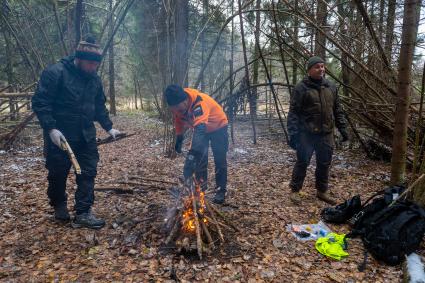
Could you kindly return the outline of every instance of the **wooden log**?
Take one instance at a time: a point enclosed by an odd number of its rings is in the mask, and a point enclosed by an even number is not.
[[[173,227],[170,232],[165,241],[166,246],[167,245],[172,241],[179,231],[180,229],[180,219],[181,218],[177,217]]]
[[[221,242],[224,242],[224,237],[220,227],[218,224],[218,222],[215,217],[214,213],[211,209],[207,201],[205,201],[206,206],[208,211],[209,212],[211,217],[213,220],[213,224],[215,224],[217,232],[219,236]]]
[[[209,246],[209,247],[213,249],[214,247],[214,242],[210,233],[207,226],[204,222],[205,221],[200,221],[201,226],[204,233],[207,239]]]
[[[210,210],[212,210],[221,218],[230,226],[236,231],[240,232],[240,229],[234,225],[231,221],[227,219],[227,217],[223,214],[216,208],[212,205],[208,203],[208,205],[210,208]]]
[[[31,98],[34,94],[34,92],[28,92],[26,93],[4,93],[0,94],[0,98]]]

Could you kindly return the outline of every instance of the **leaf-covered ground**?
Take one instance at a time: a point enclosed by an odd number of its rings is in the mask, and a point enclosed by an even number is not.
[[[36,131],[28,147],[0,153],[0,281],[5,282],[97,282],[119,281],[130,282],[145,282],[149,281],[168,282],[192,282],[196,281],[225,282],[399,282],[401,275],[400,267],[381,266],[371,258],[365,272],[358,272],[357,267],[363,260],[363,249],[360,240],[350,240],[348,250],[350,256],[339,262],[328,259],[317,252],[314,247],[314,242],[299,242],[286,231],[286,225],[292,223],[314,223],[320,220],[320,212],[326,205],[315,198],[314,185],[314,167],[310,166],[303,193],[303,203],[299,206],[292,205],[288,198],[289,193],[288,184],[295,158],[294,152],[284,143],[268,135],[259,138],[256,145],[251,144],[249,123],[240,122],[236,127],[235,144],[231,145],[228,157],[229,169],[229,192],[226,206],[220,207],[232,221],[240,228],[240,232],[225,234],[226,242],[213,254],[201,261],[161,249],[162,231],[157,228],[163,219],[172,197],[168,191],[169,185],[164,183],[155,183],[151,186],[120,185],[120,187],[134,190],[134,194],[118,194],[112,191],[97,191],[94,212],[107,220],[107,227],[98,231],[72,229],[69,224],[60,224],[53,221],[52,210],[48,204],[46,193],[47,181],[43,158],[40,131]],[[113,143],[100,146],[100,160],[96,188],[114,187],[110,182],[125,181],[132,176],[175,182],[182,172],[183,156],[173,160],[163,157],[163,127],[157,120],[138,114],[128,114],[114,117],[116,128],[136,135]],[[363,199],[384,186],[388,179],[389,165],[367,160],[362,152],[337,150],[334,159],[331,180],[333,194],[340,202],[356,194],[361,194]],[[74,177],[71,173],[68,182],[68,199],[71,210],[75,189]],[[334,232],[348,232],[348,227],[330,225]],[[105,132],[99,131],[100,137],[105,137]]]

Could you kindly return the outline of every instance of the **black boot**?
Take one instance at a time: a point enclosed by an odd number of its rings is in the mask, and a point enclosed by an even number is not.
[[[86,213],[77,214],[74,219],[72,223],[72,227],[75,228],[82,228],[99,229],[105,226],[105,222],[103,219],[97,218],[93,215],[91,211],[90,211]]]
[[[63,221],[69,221],[70,219],[70,215],[67,208],[67,204],[65,203],[60,203],[62,204],[55,205],[54,208],[54,216],[56,220]]]
[[[223,204],[225,200],[226,190],[227,189],[223,189],[219,188],[215,195],[214,199],[213,200],[214,203],[219,204]]]

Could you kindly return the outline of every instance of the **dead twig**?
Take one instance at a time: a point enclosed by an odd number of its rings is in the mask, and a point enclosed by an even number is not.
[[[122,139],[125,138],[135,135],[135,133],[130,134],[124,133],[120,133],[114,138],[111,136],[108,137],[104,139],[98,139],[96,143],[97,143],[98,146],[101,145],[117,141]]]
[[[240,229],[234,225],[231,221],[227,219],[227,217],[216,208],[213,206],[214,205],[208,204],[209,209],[212,210],[221,218],[231,227],[236,231],[240,232]]]

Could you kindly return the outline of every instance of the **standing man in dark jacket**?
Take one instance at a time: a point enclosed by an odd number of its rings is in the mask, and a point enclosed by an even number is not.
[[[290,186],[292,192],[290,198],[295,204],[299,204],[301,201],[299,193],[302,187],[306,175],[306,171],[314,151],[316,154],[316,172],[315,170],[317,197],[322,200],[330,204],[336,204],[327,192],[328,188],[329,169],[331,164],[334,145],[334,128],[337,127],[342,136],[342,141],[348,141],[345,117],[338,98],[337,90],[334,84],[324,78],[325,70],[325,62],[321,57],[314,56],[309,59],[307,63],[307,70],[308,76],[295,86],[290,101],[290,107],[288,118],[289,146],[296,150],[297,160],[292,175]]]
[[[94,216],[91,211],[94,200],[94,185],[99,157],[96,142],[96,129],[93,122],[98,121],[103,129],[114,137],[119,134],[118,130],[113,129],[109,114],[105,104],[106,100],[103,90],[101,79],[96,73],[101,60],[101,50],[92,37],[88,37],[85,41],[81,41],[76,50],[75,55],[64,58],[58,63],[50,66],[43,71],[34,96],[32,100],[32,106],[43,129],[44,137],[46,165],[48,172],[48,188],[47,193],[55,212],[55,219],[66,221],[71,220],[67,207],[66,181],[71,166],[71,162],[66,153],[61,148],[61,141],[66,140],[70,145],[81,168],[81,174],[76,175],[77,190],[75,194],[75,217],[72,223],[73,228],[84,227],[98,229],[105,225],[105,221]]]
[[[210,141],[214,158],[215,168],[215,175],[217,190],[213,202],[220,204],[224,203],[227,183],[227,166],[228,134],[227,129],[228,121],[227,117],[222,108],[213,98],[192,88],[183,88],[177,85],[169,85],[164,92],[165,99],[173,115],[175,129],[177,137],[176,141],[175,150],[180,153],[183,141],[184,132],[189,128],[194,129],[191,146],[185,162],[183,173],[185,180],[191,178],[194,173],[203,190],[207,190],[207,181],[208,153]]]

